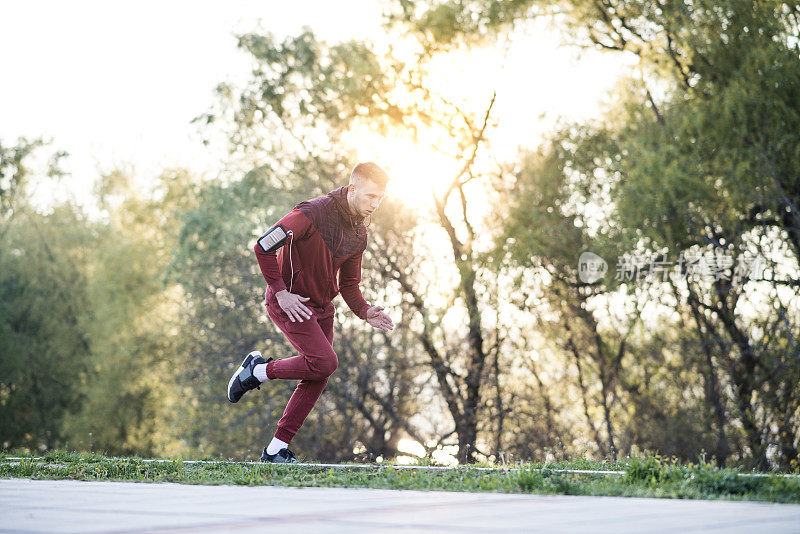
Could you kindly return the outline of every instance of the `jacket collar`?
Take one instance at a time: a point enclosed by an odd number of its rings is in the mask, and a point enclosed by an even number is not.
[[[347,200],[347,194],[348,186],[343,186],[341,187],[329,192],[327,196],[332,197],[335,201],[339,213],[344,222],[348,222],[352,225],[363,222],[364,218],[355,216],[351,214]]]

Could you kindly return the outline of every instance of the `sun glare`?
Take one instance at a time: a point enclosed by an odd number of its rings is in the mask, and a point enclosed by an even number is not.
[[[396,135],[379,135],[366,125],[352,131],[347,135],[349,144],[355,147],[359,161],[376,161],[387,171],[391,180],[386,193],[395,197],[409,207],[420,208],[432,205],[432,192],[440,196],[452,182],[464,164],[463,158],[457,156],[457,139],[452,138],[446,128],[439,126],[418,128],[415,139],[406,131],[398,131]],[[473,122],[481,120],[496,88],[494,84],[502,68],[502,52],[494,49],[483,49],[466,52],[453,52],[434,59],[427,67],[426,81],[434,90],[432,100],[424,104],[445,123],[453,122],[460,129],[461,113],[473,117]],[[408,105],[420,95],[411,93],[405,86],[399,85],[388,95],[401,106]],[[476,80],[474,74],[477,70],[485,75]]]
[[[363,128],[351,134],[353,144],[356,148],[358,161],[374,161],[386,170],[390,178],[390,182],[387,188],[387,194],[396,198],[406,205],[413,208],[423,208],[432,204],[432,193],[440,195],[451,182],[458,171],[458,162],[452,158],[435,150],[432,144],[417,144],[409,139],[401,138],[387,138]]]
[[[424,457],[425,453],[425,448],[418,442],[409,438],[401,438],[398,443],[398,455],[396,463],[400,465],[414,465],[418,463],[418,458]],[[455,466],[459,464],[456,458],[457,447],[453,446],[444,446],[437,449],[431,454],[434,461],[441,465],[450,466]],[[402,455],[406,453],[410,455]]]

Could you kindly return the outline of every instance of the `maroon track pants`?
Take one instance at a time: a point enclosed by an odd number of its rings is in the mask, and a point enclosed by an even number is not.
[[[323,309],[306,305],[313,313],[312,317],[301,322],[293,322],[279,305],[274,295],[269,295],[267,303],[268,315],[298,352],[297,356],[276,360],[268,363],[266,369],[267,378],[272,379],[300,380],[287,405],[283,415],[278,424],[275,437],[285,442],[289,443],[302,425],[327,384],[328,378],[338,367],[338,358],[332,347],[333,337],[334,305],[330,301]]]

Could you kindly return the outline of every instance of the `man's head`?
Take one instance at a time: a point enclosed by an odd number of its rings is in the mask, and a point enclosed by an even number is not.
[[[353,215],[364,218],[372,214],[380,204],[384,196],[389,177],[376,163],[368,162],[357,164],[352,171],[350,176],[347,194],[348,204]]]

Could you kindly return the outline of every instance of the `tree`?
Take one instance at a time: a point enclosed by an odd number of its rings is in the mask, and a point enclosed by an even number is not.
[[[16,144],[4,146],[0,141],[0,222],[4,222],[13,216],[17,202],[21,199],[24,204],[26,198],[26,187],[31,176],[40,179],[46,177],[57,178],[63,175],[60,166],[60,160],[68,154],[64,152],[55,152],[48,155],[43,153],[43,149],[48,143],[41,139],[30,140],[25,138],[19,138]],[[43,156],[48,158],[45,169],[36,169],[36,163],[32,160]]]
[[[24,209],[17,202],[13,221],[4,226],[3,246],[0,250],[0,375],[0,438],[5,448],[24,447],[31,449],[50,448],[63,443],[62,423],[66,414],[79,409],[84,397],[82,387],[88,364],[87,358],[89,342],[85,327],[87,319],[87,272],[85,268],[86,244],[91,241],[93,228],[73,206],[58,206],[49,217]]]
[[[761,252],[783,276],[764,280],[745,275],[732,284],[732,272],[711,284],[685,278],[658,289],[673,294],[681,321],[677,327],[694,329],[699,342],[696,362],[705,384],[705,400],[716,427],[718,461],[724,462],[729,452],[729,435],[743,433],[744,447],[734,440],[739,458],[749,456],[754,467],[766,468],[770,443],[779,452],[772,457],[784,468],[796,458],[798,428],[796,390],[798,368],[793,343],[798,327],[796,308],[788,304],[796,294],[798,212],[798,182],[791,163],[798,155],[798,21],[800,13],[794,3],[701,0],[697,2],[600,2],[577,0],[558,2],[440,2],[424,6],[402,1],[400,18],[441,48],[460,43],[490,41],[514,25],[549,11],[573,34],[578,45],[639,56],[642,79],[623,81],[619,103],[589,137],[578,126],[552,152],[562,172],[577,176],[576,182],[605,184],[611,193],[602,198],[608,207],[608,221],[636,232],[626,242],[630,249],[669,254],[727,253],[737,263]],[[757,305],[758,319],[742,314],[742,305],[756,294],[774,306]],[[730,407],[721,378],[727,376],[733,393]],[[548,173],[548,166],[542,162],[529,176]],[[742,426],[731,428],[731,417]],[[592,143],[598,136],[610,142]]]
[[[778,268],[797,273],[799,261],[797,242],[800,219],[797,177],[790,163],[800,150],[795,132],[800,131],[798,60],[796,51],[797,7],[778,3],[700,2],[657,12],[644,3],[640,12],[603,13],[611,17],[603,33],[597,40],[612,48],[628,49],[649,59],[653,70],[670,76],[676,83],[663,103],[657,104],[645,85],[637,85],[638,109],[619,138],[623,152],[639,156],[623,158],[609,170],[621,178],[618,187],[619,211],[623,225],[641,224],[648,247],[675,253],[690,250],[731,254],[735,266],[752,254],[761,253]],[[790,341],[799,329],[796,312],[781,295],[781,287],[796,288],[789,278],[757,282],[758,276],[737,278],[730,272],[711,284],[687,280],[681,298],[692,310],[698,330],[718,344],[716,354],[722,371],[730,376],[736,417],[740,423],[753,466],[766,468],[770,441],[779,444],[778,466],[787,467],[797,456],[797,364]],[[757,320],[743,315],[741,303],[751,299],[758,292],[774,304],[773,308],[761,307]],[[610,28],[614,23],[621,29],[614,35]],[[760,332],[774,332],[776,336],[763,336]]]
[[[107,218],[95,224],[95,233],[86,247],[85,269],[89,272],[86,287],[87,320],[84,327],[87,340],[88,371],[80,382],[84,400],[79,410],[75,410],[65,417],[64,433],[70,444],[82,448],[96,448],[113,454],[138,455],[171,454],[187,452],[179,446],[181,437],[174,431],[175,423],[182,420],[182,410],[176,392],[180,385],[179,375],[175,373],[176,362],[182,362],[178,315],[182,300],[181,289],[167,279],[167,271],[177,239],[176,217],[191,201],[186,197],[193,179],[186,171],[164,171],[149,189],[137,184],[132,172],[117,170],[102,177],[97,186],[98,203]]]
[[[63,154],[57,153],[50,158],[50,167],[42,174],[33,160],[42,155],[44,141],[20,139],[16,146],[0,146],[0,234],[3,238],[0,254],[0,378],[0,440],[4,447],[48,448],[60,443],[63,438],[62,421],[67,413],[78,408],[82,401],[80,379],[86,368],[86,349],[88,341],[85,333],[86,273],[83,261],[86,256],[85,244],[91,240],[93,228],[76,207],[68,204],[56,206],[50,215],[45,216],[31,209],[26,187],[29,181],[59,176],[58,161]]]

